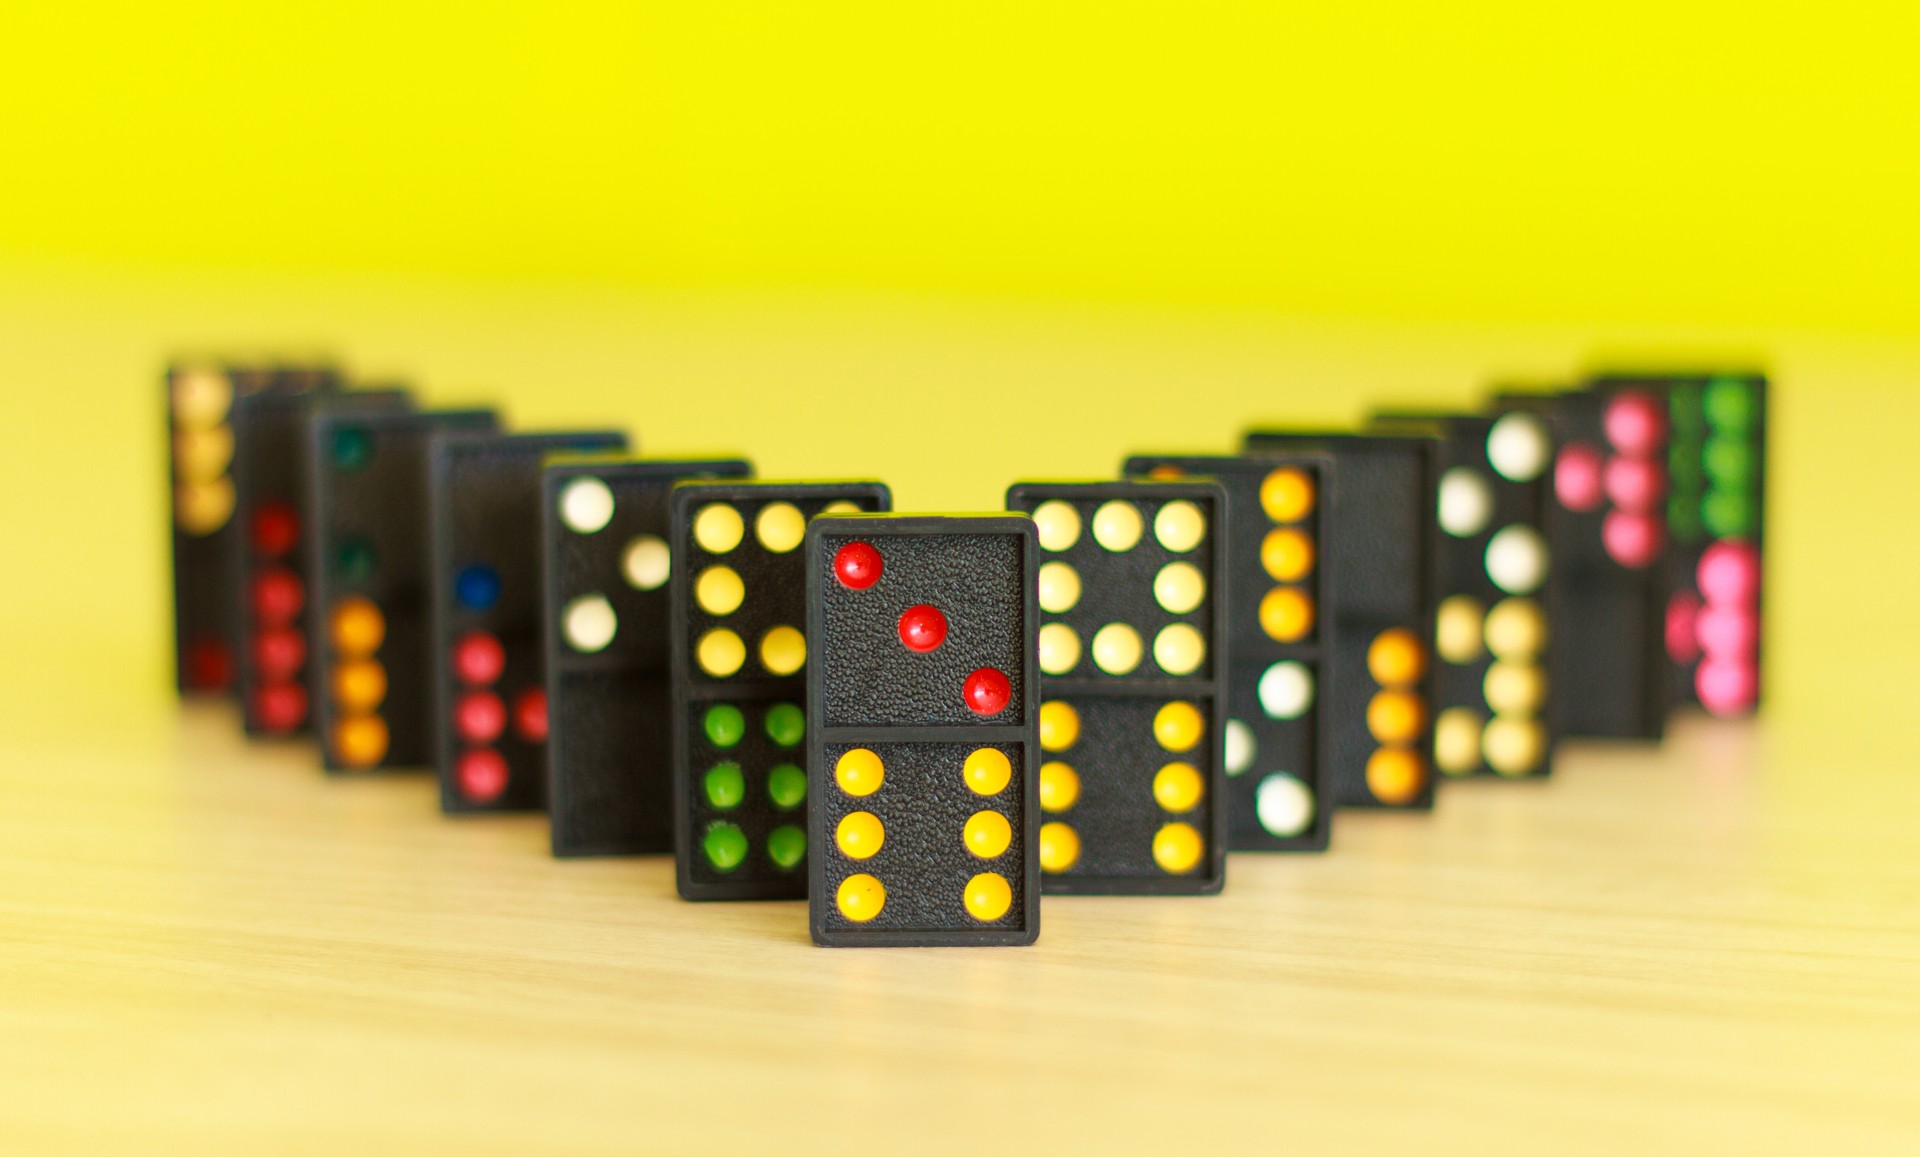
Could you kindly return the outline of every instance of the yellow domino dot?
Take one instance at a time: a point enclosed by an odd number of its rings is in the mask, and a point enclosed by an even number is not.
[[[701,637],[696,646],[696,660],[703,671],[711,676],[721,678],[728,677],[739,671],[746,658],[746,647],[739,635],[728,629],[720,628],[709,631]]]
[[[842,754],[836,762],[835,769],[836,782],[842,791],[852,797],[863,797],[871,795],[881,787],[884,780],[884,764],[876,753],[866,748],[854,748]]]
[[[998,749],[982,747],[970,752],[963,763],[962,772],[963,779],[968,787],[975,795],[992,796],[1005,789],[1012,777],[1012,766],[1008,756]]]
[[[182,529],[193,535],[207,535],[225,525],[231,517],[235,502],[234,486],[230,478],[220,477],[204,483],[191,483],[177,487],[175,493],[175,517]]]
[[[745,591],[743,579],[731,568],[721,564],[704,569],[695,580],[694,591],[696,604],[708,614],[718,617],[729,615],[742,606]]]
[[[389,730],[383,719],[376,715],[350,715],[336,722],[332,734],[332,746],[334,755],[339,762],[351,768],[364,768],[376,765],[387,753],[389,742]]]
[[[1039,732],[1041,745],[1044,750],[1057,752],[1067,750],[1077,741],[1080,733],[1080,720],[1077,711],[1067,703],[1059,701],[1042,703],[1039,714]]]
[[[790,626],[781,625],[770,629],[761,639],[759,651],[761,664],[772,674],[782,676],[790,675],[800,670],[805,664],[806,646],[804,635],[797,629]]]
[[[1309,634],[1314,624],[1314,605],[1310,596],[1297,587],[1277,587],[1267,593],[1260,602],[1258,616],[1263,631],[1274,640],[1285,643],[1297,642]]]
[[[329,619],[329,637],[335,651],[345,657],[363,657],[372,655],[384,642],[385,624],[384,617],[377,606],[368,598],[355,595],[341,599],[334,606]]]
[[[1006,914],[1012,904],[1012,889],[1005,877],[993,872],[985,872],[974,876],[968,882],[963,893],[963,902],[968,914],[978,921],[987,922],[998,920]]]
[[[1080,840],[1074,828],[1063,822],[1054,821],[1043,824],[1039,833],[1039,859],[1043,871],[1057,873],[1071,869],[1079,859],[1081,847]]]
[[[1042,811],[1060,812],[1070,809],[1077,801],[1080,791],[1080,781],[1076,771],[1069,764],[1059,761],[1048,761],[1041,766],[1039,780],[1039,798]]]
[[[872,812],[858,811],[844,816],[836,826],[835,841],[839,850],[850,859],[863,860],[870,858],[882,849],[885,837],[884,825]]]
[[[714,554],[725,554],[736,548],[744,538],[744,521],[736,508],[724,503],[713,503],[701,509],[694,518],[693,529],[695,541],[702,549]]]
[[[1153,720],[1153,731],[1156,742],[1164,749],[1171,752],[1185,752],[1193,749],[1205,734],[1205,718],[1193,703],[1182,701],[1171,701],[1157,710]]]
[[[1071,610],[1078,602],[1082,593],[1081,579],[1074,568],[1065,562],[1053,561],[1042,565],[1038,573],[1038,599],[1041,609],[1049,613],[1058,614]]]
[[[1377,683],[1385,687],[1406,687],[1416,682],[1424,675],[1426,662],[1424,650],[1420,640],[1412,631],[1402,628],[1393,628],[1380,633],[1369,646],[1367,661],[1369,672]]]
[[[1153,838],[1152,853],[1156,864],[1169,874],[1185,874],[1195,869],[1200,862],[1204,851],[1204,843],[1198,831],[1192,825],[1182,822],[1174,822],[1162,826]]]
[[[349,659],[338,663],[333,670],[331,693],[334,700],[349,711],[371,711],[383,701],[388,689],[388,681],[384,667],[374,659]]]
[[[836,890],[836,905],[842,916],[851,921],[863,923],[871,920],[880,914],[885,905],[886,891],[880,880],[870,874],[858,873],[845,878]]]
[[[1482,653],[1484,610],[1480,601],[1466,595],[1455,595],[1444,600],[1438,609],[1436,621],[1435,648],[1440,657],[1447,662],[1458,665],[1474,662]]]
[[[1455,707],[1443,711],[1435,721],[1433,746],[1435,763],[1443,773],[1462,776],[1477,770],[1481,764],[1482,717],[1469,708]]]
[[[1483,696],[1488,706],[1497,714],[1529,715],[1538,713],[1544,705],[1546,693],[1546,680],[1541,668],[1530,663],[1498,660],[1489,666],[1482,683]]]
[[[1281,582],[1297,582],[1312,572],[1316,559],[1313,541],[1304,533],[1294,528],[1278,528],[1267,533],[1262,542],[1260,558],[1263,568],[1270,577]]]
[[[1175,814],[1189,811],[1199,804],[1204,794],[1204,781],[1199,771],[1190,764],[1183,762],[1173,762],[1164,766],[1156,773],[1153,783],[1153,792],[1156,801],[1162,809]]]
[[[1184,500],[1176,500],[1163,505],[1154,517],[1154,535],[1164,548],[1175,553],[1185,553],[1197,547],[1204,538],[1206,529],[1205,519],[1199,508],[1194,503]]]
[[[1529,660],[1541,653],[1546,644],[1548,627],[1544,612],[1536,601],[1522,597],[1510,597],[1500,601],[1487,613],[1484,630],[1486,647],[1498,658],[1505,660]]]
[[[1365,777],[1369,789],[1380,802],[1395,805],[1410,803],[1417,797],[1427,781],[1425,763],[1418,754],[1411,749],[1399,747],[1377,749],[1370,757],[1365,768]]]
[[[1398,690],[1382,690],[1374,695],[1369,703],[1366,714],[1367,728],[1375,739],[1384,744],[1398,744],[1409,743],[1419,738],[1426,721],[1426,706],[1424,700],[1414,693]]]
[[[1271,520],[1278,523],[1298,522],[1313,510],[1315,499],[1315,487],[1312,479],[1305,471],[1291,467],[1283,467],[1268,474],[1261,484],[1260,497],[1262,508]]]
[[[993,859],[1004,853],[1011,844],[1012,834],[1011,826],[1007,818],[996,811],[979,811],[969,818],[963,828],[963,841],[971,854],[980,859]]]
[[[761,510],[755,521],[756,538],[764,548],[773,553],[787,553],[796,548],[803,540],[806,528],[806,519],[794,504],[782,501],[772,503]]]
[[[1537,720],[1530,718],[1496,717],[1486,727],[1482,742],[1482,753],[1488,766],[1501,775],[1512,776],[1524,775],[1536,769],[1546,753],[1545,730]]]
[[[182,481],[192,483],[209,483],[223,476],[231,463],[234,441],[232,427],[222,425],[206,430],[181,430],[174,438],[174,464],[177,475]]]

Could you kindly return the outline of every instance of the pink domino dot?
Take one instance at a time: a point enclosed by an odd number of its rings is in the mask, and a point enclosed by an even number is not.
[[[1748,608],[1710,605],[1701,611],[1696,624],[1696,634],[1699,645],[1709,659],[1750,662],[1756,654],[1758,641],[1758,625],[1756,615]]]
[[[1658,462],[1644,458],[1618,456],[1607,462],[1604,468],[1603,481],[1605,493],[1615,506],[1632,512],[1645,513],[1653,511],[1665,496],[1667,478],[1664,469]]]
[[[1708,658],[1695,671],[1695,688],[1702,705],[1711,713],[1718,715],[1739,714],[1751,709],[1757,697],[1758,685],[1758,671],[1754,662]]]
[[[1638,457],[1655,457],[1666,436],[1666,418],[1659,401],[1651,395],[1637,390],[1627,390],[1614,395],[1607,404],[1604,416],[1604,426],[1608,440],[1619,452]]]
[[[1703,552],[1696,574],[1697,585],[1709,604],[1723,606],[1753,606],[1757,600],[1760,584],[1760,562],[1757,549],[1750,543],[1738,540],[1723,540],[1710,546]]]
[[[1694,662],[1700,656],[1700,646],[1697,636],[1697,626],[1701,604],[1700,599],[1690,592],[1676,592],[1670,600],[1665,617],[1665,646],[1671,661],[1682,664]]]
[[[1572,443],[1563,447],[1557,457],[1554,474],[1555,494],[1563,507],[1578,512],[1588,512],[1598,508],[1604,497],[1602,482],[1602,456],[1596,448],[1587,443]]]
[[[1658,556],[1664,544],[1664,531],[1660,520],[1648,514],[1615,509],[1607,514],[1602,525],[1602,542],[1607,554],[1622,566],[1637,570],[1651,564]]]

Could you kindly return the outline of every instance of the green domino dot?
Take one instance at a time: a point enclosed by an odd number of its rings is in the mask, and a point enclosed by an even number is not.
[[[1745,488],[1752,476],[1753,458],[1749,445],[1743,440],[1715,436],[1706,443],[1703,459],[1706,471],[1716,486],[1730,490]]]
[[[775,766],[769,773],[768,788],[771,801],[780,809],[789,810],[800,805],[806,798],[806,776],[802,769],[792,763],[784,763]]]
[[[1709,532],[1718,537],[1742,537],[1752,534],[1753,504],[1745,492],[1710,490],[1701,507],[1702,520]]]
[[[745,859],[749,849],[748,840],[740,828],[733,823],[715,823],[708,828],[702,842],[703,851],[711,865],[721,871],[729,871],[739,866]]]
[[[359,470],[367,464],[372,455],[372,436],[367,430],[356,428],[343,428],[335,431],[332,447],[332,457],[335,465],[340,469],[350,471]]]
[[[708,770],[703,777],[703,790],[709,803],[718,810],[727,810],[738,806],[745,798],[745,781],[741,767],[736,763],[728,761],[716,765]]]
[[[799,744],[805,736],[805,717],[801,708],[791,703],[778,703],[767,710],[765,723],[767,735],[773,742],[782,747],[790,748]]]
[[[728,704],[718,704],[708,709],[703,717],[702,726],[708,741],[717,748],[730,748],[736,745],[743,739],[746,729],[745,717],[738,707]]]
[[[334,557],[334,572],[342,582],[349,584],[360,584],[368,581],[373,577],[377,563],[376,553],[371,545],[362,538],[350,538],[339,544]]]
[[[767,843],[768,857],[781,869],[791,869],[801,861],[805,854],[806,838],[804,831],[796,825],[783,825],[770,832]]]
[[[1754,389],[1746,383],[1732,379],[1716,379],[1706,387],[1703,400],[1705,413],[1708,421],[1716,431],[1725,434],[1743,434],[1749,430],[1755,419],[1756,402]]]

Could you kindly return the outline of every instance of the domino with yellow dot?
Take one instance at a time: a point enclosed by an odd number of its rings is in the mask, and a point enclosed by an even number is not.
[[[1007,507],[1033,517],[1040,549],[1038,659],[1041,686],[1040,859],[1044,892],[1067,894],[1206,894],[1224,885],[1227,820],[1223,770],[1224,700],[1220,694],[1227,590],[1222,566],[1226,494],[1218,484],[1195,481],[1120,481],[1091,483],[1019,483],[1008,489]]]
[[[668,541],[677,561],[670,584],[673,796],[677,887],[688,900],[799,899],[807,892],[806,622],[804,534],[813,517],[888,510],[891,492],[880,482],[781,482],[709,481],[682,483],[671,496]]]

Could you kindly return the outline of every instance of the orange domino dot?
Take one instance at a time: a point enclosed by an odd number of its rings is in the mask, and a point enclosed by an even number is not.
[[[1425,763],[1416,752],[1407,748],[1391,747],[1377,750],[1370,756],[1365,769],[1365,778],[1370,791],[1382,803],[1397,805],[1412,802],[1425,786],[1427,776]]]
[[[389,744],[388,726],[380,716],[370,715],[349,715],[341,719],[334,726],[332,740],[333,753],[340,763],[350,768],[361,769],[377,765],[386,754]]]
[[[1260,490],[1261,505],[1268,517],[1278,523],[1298,522],[1312,511],[1315,501],[1315,487],[1312,479],[1305,471],[1292,467],[1283,467],[1270,473],[1262,482]]]
[[[1312,539],[1298,529],[1282,527],[1271,530],[1261,542],[1261,563],[1267,574],[1277,581],[1287,582],[1299,581],[1311,572],[1315,563],[1315,549]]]
[[[333,699],[349,711],[371,711],[383,701],[388,687],[387,676],[383,666],[377,661],[370,659],[350,659],[337,664],[334,669],[331,690]]]
[[[1368,669],[1375,681],[1384,687],[1405,687],[1418,681],[1425,672],[1425,655],[1420,641],[1412,631],[1402,628],[1392,628],[1379,634],[1370,645],[1367,657]]]
[[[1374,695],[1367,708],[1367,725],[1370,733],[1381,743],[1394,744],[1410,743],[1418,738],[1426,723],[1426,708],[1423,700],[1416,694],[1399,690],[1384,690]]]
[[[1264,632],[1274,640],[1285,643],[1296,642],[1306,637],[1313,629],[1315,614],[1312,598],[1298,587],[1276,587],[1264,596],[1259,607],[1259,621]]]
[[[867,873],[857,873],[849,876],[841,882],[836,891],[836,905],[842,916],[853,922],[864,923],[878,916],[885,906],[886,890],[879,879]]]
[[[334,649],[343,656],[352,657],[371,656],[384,642],[385,625],[384,618],[376,604],[366,597],[356,595],[337,600],[331,613],[329,623],[329,634]]]

